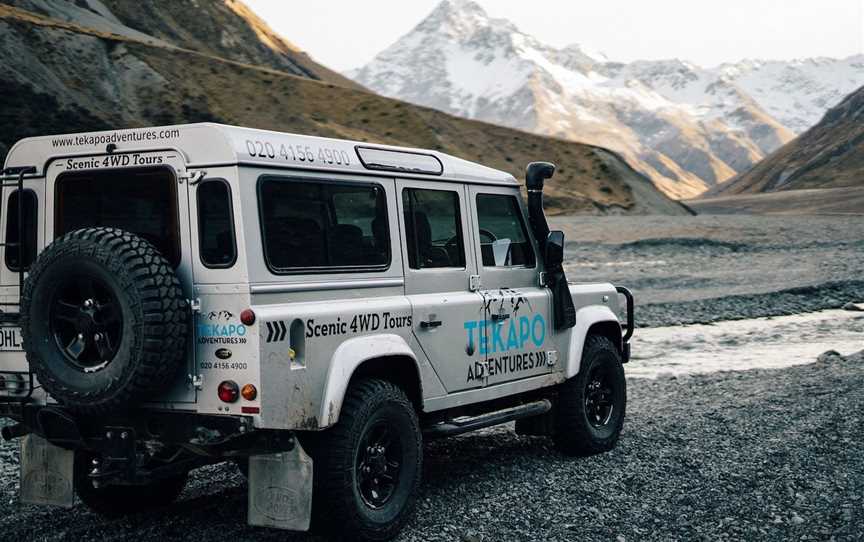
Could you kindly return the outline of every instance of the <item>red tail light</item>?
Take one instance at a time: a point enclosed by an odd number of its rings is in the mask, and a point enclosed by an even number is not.
[[[240,391],[237,383],[229,380],[220,383],[218,387],[218,395],[221,401],[228,403],[232,403],[237,401],[239,397]]]
[[[240,314],[240,319],[243,324],[247,326],[253,325],[256,319],[256,315],[252,309],[244,309]]]

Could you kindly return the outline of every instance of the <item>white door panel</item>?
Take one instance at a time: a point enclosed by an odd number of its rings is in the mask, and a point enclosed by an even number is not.
[[[469,191],[473,225],[472,240],[477,255],[481,287],[480,293],[484,301],[484,315],[475,325],[481,353],[486,358],[480,377],[487,386],[545,374],[553,370],[552,362],[557,356],[553,339],[551,296],[549,290],[539,285],[540,260],[536,245],[529,232],[524,207],[516,189],[472,186]]]
[[[477,292],[471,291],[470,281],[476,270],[472,248],[465,232],[470,232],[465,187],[451,183],[397,180],[397,194],[403,238],[402,248],[405,265],[406,293],[412,305],[414,334],[435,371],[449,393],[484,385],[468,376],[473,373],[475,363],[483,360],[478,344],[472,341],[469,326],[483,316],[483,300]],[[458,202],[460,232],[451,231],[453,216],[441,210],[437,213],[429,198],[412,202],[405,191],[444,191]],[[406,212],[416,220],[413,227],[406,221]],[[460,245],[456,236],[461,234],[461,262],[459,258]],[[418,249],[413,256],[408,252]]]

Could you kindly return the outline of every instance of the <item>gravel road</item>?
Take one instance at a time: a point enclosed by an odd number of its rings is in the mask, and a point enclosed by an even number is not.
[[[581,540],[739,540],[744,539],[859,540],[864,530],[864,448],[860,447],[864,412],[864,354],[844,358],[828,356],[818,363],[781,370],[720,373],[677,379],[630,379],[628,417],[620,445],[609,454],[581,459],[562,458],[543,438],[517,437],[509,426],[427,444],[424,486],[416,515],[398,540],[407,541]],[[246,527],[244,481],[233,468],[225,466],[199,470],[178,504],[167,511],[105,521],[78,506],[71,510],[40,509],[15,503],[17,453],[12,445],[2,444],[0,536],[3,540],[87,541],[134,540],[154,542],[212,540],[309,540],[314,538]]]

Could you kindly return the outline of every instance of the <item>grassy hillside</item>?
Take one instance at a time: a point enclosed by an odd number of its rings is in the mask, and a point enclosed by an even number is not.
[[[854,187],[864,187],[864,86],[843,100],[841,104],[830,110],[818,124],[765,159],[748,172],[717,189],[713,194],[724,196],[803,189]]]
[[[7,72],[13,76],[5,82],[5,97],[0,107],[0,121],[6,129],[0,135],[0,143],[10,146],[15,140],[29,135],[189,122],[209,120],[252,127],[393,144],[432,148],[509,171],[521,179],[525,165],[532,160],[552,160],[561,166],[549,191],[551,212],[684,214],[687,209],[659,193],[647,178],[637,174],[615,155],[595,147],[534,135],[459,118],[381,97],[356,88],[291,75],[282,70],[221,58],[212,51],[204,53],[135,39],[55,20],[0,4],[0,56],[7,59]]]

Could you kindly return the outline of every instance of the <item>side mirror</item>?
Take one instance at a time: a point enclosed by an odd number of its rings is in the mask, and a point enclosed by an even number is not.
[[[564,248],[565,242],[564,233],[558,230],[549,232],[544,247],[544,262],[547,269],[562,265],[564,257]]]

